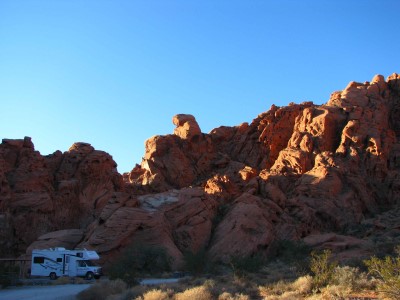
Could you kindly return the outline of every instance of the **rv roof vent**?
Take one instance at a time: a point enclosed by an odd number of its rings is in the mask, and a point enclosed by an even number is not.
[[[56,247],[55,246],[54,251],[58,251],[67,250],[63,247]]]

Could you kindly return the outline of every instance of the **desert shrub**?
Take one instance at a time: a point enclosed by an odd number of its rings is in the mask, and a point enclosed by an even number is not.
[[[232,294],[228,292],[224,292],[218,296],[218,300],[232,300],[233,298]]]
[[[264,286],[259,286],[259,295],[265,297],[264,299],[272,300],[275,299],[303,299],[305,295],[309,294],[312,290],[313,284],[313,279],[310,275],[300,277],[293,282],[284,281],[282,280],[270,285]]]
[[[149,246],[134,246],[126,249],[118,259],[110,268],[108,273],[111,279],[116,279],[118,278],[124,280],[127,284],[131,286],[137,283],[137,274],[142,274],[157,275],[170,270],[171,260],[164,248]]]
[[[250,300],[250,296],[242,294],[243,293],[238,293],[240,294],[235,294],[232,300]]]
[[[105,299],[109,296],[123,293],[127,288],[127,284],[123,281],[119,279],[116,280],[99,282],[93,285],[89,288],[81,292],[77,296],[77,300],[92,300]]]
[[[329,284],[333,276],[334,271],[336,266],[336,262],[329,262],[331,255],[331,250],[325,250],[319,253],[313,251],[311,254],[310,269],[314,275],[313,280],[313,285],[315,289],[319,289]]]
[[[267,297],[275,297],[279,296],[283,294],[287,291],[291,290],[291,283],[283,280],[264,286],[259,286],[258,288],[260,297],[261,296],[266,298],[264,299],[267,299]],[[276,298],[272,298],[270,299],[274,299]]]
[[[250,300],[250,297],[247,295],[240,294],[236,294],[232,295],[232,294],[228,292],[224,292],[218,296],[218,300]]]
[[[351,288],[347,286],[333,285],[328,285],[321,290],[321,298],[324,299],[347,299],[351,292]]]
[[[312,291],[313,283],[313,278],[309,275],[304,276],[300,277],[291,284],[291,290],[292,290],[304,295],[309,293]]]
[[[138,297],[134,300],[166,300],[170,299],[168,293],[159,289],[155,289],[148,291],[141,296],[142,297]]]
[[[334,273],[331,280],[331,284],[347,288],[352,291],[360,291],[364,289],[368,289],[373,288],[373,284],[367,277],[367,273],[361,272],[358,268],[347,266],[337,266],[334,271]]]
[[[216,281],[212,279],[207,279],[203,282],[203,286],[209,290],[215,288],[216,286]]]
[[[397,254],[395,257],[386,256],[385,258],[380,259],[374,256],[371,259],[363,261],[368,268],[369,273],[374,276],[376,276],[381,280],[377,287],[378,292],[383,293],[387,298],[392,299],[400,299],[400,249],[398,246],[396,250]]]
[[[264,300],[299,300],[304,298],[296,292],[294,291],[287,291],[282,294],[278,295],[269,295],[264,298]]]
[[[203,286],[198,286],[196,287],[190,288],[182,292],[175,295],[175,300],[212,300],[213,298],[210,292],[207,287]]]

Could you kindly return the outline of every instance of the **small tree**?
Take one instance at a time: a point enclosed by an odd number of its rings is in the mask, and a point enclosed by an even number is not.
[[[335,267],[337,266],[337,262],[329,262],[331,255],[331,250],[325,250],[319,253],[312,251],[311,256],[310,269],[314,275],[313,282],[314,288],[319,289],[329,284],[333,276]]]
[[[376,276],[382,281],[378,286],[378,292],[382,293],[387,297],[391,299],[400,299],[400,247],[397,245],[396,250],[397,255],[394,257],[387,256],[384,258],[380,259],[375,256],[368,260],[365,260],[364,263],[368,268],[369,274]]]

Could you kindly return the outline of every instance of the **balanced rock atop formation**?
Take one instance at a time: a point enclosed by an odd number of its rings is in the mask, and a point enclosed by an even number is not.
[[[200,128],[194,116],[187,114],[178,114],[173,117],[172,121],[175,126],[176,124],[176,127],[174,131],[174,134],[182,138],[183,139],[191,139],[196,136],[200,136],[201,132]]]
[[[342,91],[334,92],[326,104],[318,105],[308,102],[281,107],[273,105],[269,111],[262,113],[251,122],[232,127],[223,126],[203,134],[193,115],[179,114],[172,118],[176,127],[173,134],[152,137],[146,141],[144,159],[132,171],[122,176],[116,172],[115,163],[109,155],[84,143],[76,143],[66,153],[56,152],[49,156],[42,156],[35,150],[29,138],[22,140],[4,140],[0,147],[0,248],[3,253],[22,253],[30,245],[51,244],[66,240],[76,246],[97,249],[107,263],[115,259],[123,248],[133,244],[164,247],[173,258],[176,268],[181,264],[183,253],[205,250],[209,259],[227,261],[233,256],[260,253],[270,255],[279,240],[302,240],[315,247],[329,247],[345,260],[357,255],[366,255],[389,245],[399,243],[400,191],[400,76],[394,73],[385,80],[381,75],[375,76],[371,82],[360,83],[352,82]]]

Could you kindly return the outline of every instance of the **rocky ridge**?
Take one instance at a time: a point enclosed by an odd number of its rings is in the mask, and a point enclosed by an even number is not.
[[[19,140],[3,140],[0,149],[0,249],[2,256],[21,254],[36,247],[66,246],[91,248],[97,250],[106,262],[112,260],[127,246],[133,244],[165,246],[178,268],[186,251],[195,252],[205,248],[210,259],[227,261],[231,255],[270,254],[278,240],[302,240],[315,247],[329,247],[346,259],[357,253],[366,254],[399,242],[400,162],[400,75],[394,74],[385,79],[378,74],[370,82],[360,83],[352,82],[342,91],[334,92],[326,104],[318,105],[308,102],[281,107],[273,106],[251,122],[232,127],[223,126],[204,134],[193,116],[180,114],[173,117],[174,134],[147,139],[143,161],[130,172],[121,175],[116,170],[116,164],[108,153],[96,150],[88,143],[75,143],[67,152],[43,156],[35,150],[30,138]]]

